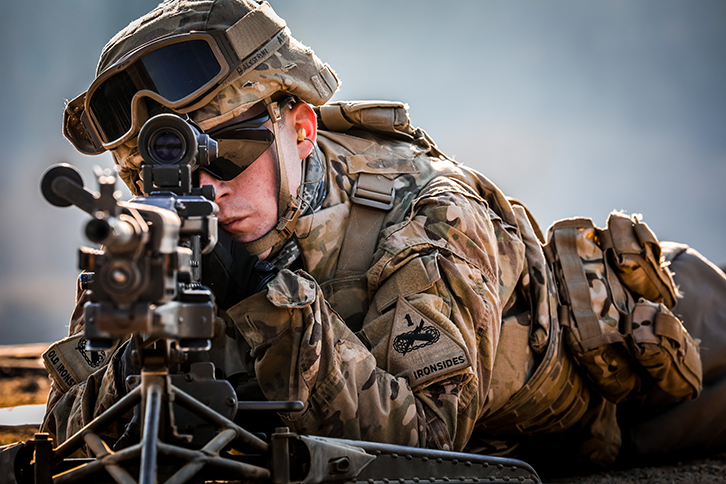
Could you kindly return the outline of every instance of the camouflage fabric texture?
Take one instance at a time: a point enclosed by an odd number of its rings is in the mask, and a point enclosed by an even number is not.
[[[241,302],[223,314],[226,331],[215,338],[209,357],[244,399],[257,388],[270,400],[298,399],[306,403],[303,413],[281,417],[297,432],[455,450],[472,449],[505,455],[521,436],[560,431],[576,423],[587,412],[589,391],[563,351],[554,281],[541,249],[541,234],[522,205],[510,202],[486,177],[445,157],[421,130],[410,130],[398,139],[355,128],[346,132],[319,131],[318,148],[324,167],[326,196],[319,210],[300,219],[295,239],[304,271],[283,269],[264,291]],[[362,279],[336,278],[336,269],[351,205],[353,185],[362,172],[394,179],[395,197],[393,207],[386,212],[371,264]],[[61,440],[102,411],[119,394],[112,365],[63,395],[55,395],[44,427]],[[360,327],[349,329],[345,316],[352,298],[363,311]]]

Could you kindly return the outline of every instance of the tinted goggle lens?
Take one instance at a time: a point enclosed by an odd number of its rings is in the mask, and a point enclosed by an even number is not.
[[[207,133],[218,142],[219,157],[206,166],[199,168],[219,180],[230,181],[240,174],[256,160],[271,146],[275,139],[274,134],[263,124],[270,119],[266,112],[257,117],[215,130]]]
[[[131,101],[136,93],[143,90],[154,92],[171,104],[175,104],[188,98],[190,102],[211,87],[223,70],[209,43],[201,38],[166,45],[153,50],[138,58],[123,70],[114,74],[103,81],[91,92],[88,101],[88,107],[103,142],[110,143],[122,137],[131,129],[132,123]]]

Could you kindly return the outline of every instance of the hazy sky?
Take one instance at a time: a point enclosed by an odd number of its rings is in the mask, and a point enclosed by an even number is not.
[[[335,69],[344,83],[334,99],[388,99],[408,102],[413,123],[426,129],[444,151],[487,175],[506,192],[526,203],[544,228],[561,217],[588,216],[601,226],[613,208],[641,213],[660,238],[687,242],[717,262],[726,262],[725,228],[726,126],[726,2],[720,1],[629,0],[625,1],[469,1],[447,2],[387,0],[347,1],[322,0],[272,1],[273,6],[297,36]],[[0,24],[0,165],[3,169],[0,184],[0,344],[55,340],[65,334],[73,297],[77,247],[83,244],[81,229],[85,216],[79,209],[57,209],[44,202],[37,187],[43,170],[63,160],[79,167],[93,188],[92,165],[111,166],[110,156],[80,156],[60,135],[63,103],[86,89],[93,79],[97,58],[105,42],[125,25],[157,4],[147,0],[23,0],[4,4]]]

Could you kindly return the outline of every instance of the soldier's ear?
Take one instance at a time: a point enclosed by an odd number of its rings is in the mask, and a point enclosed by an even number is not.
[[[288,116],[291,120],[296,134],[298,155],[300,159],[306,158],[312,151],[317,135],[317,118],[311,106],[304,102],[298,102],[292,108]]]

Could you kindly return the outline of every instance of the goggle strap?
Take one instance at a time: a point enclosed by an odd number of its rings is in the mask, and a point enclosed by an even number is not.
[[[92,124],[85,109],[84,109],[81,114],[80,120],[87,134],[89,139],[95,150],[99,153],[106,151],[97,135],[95,130],[93,129]]]

